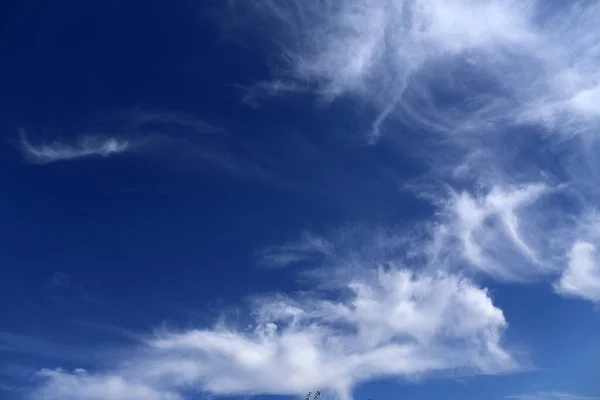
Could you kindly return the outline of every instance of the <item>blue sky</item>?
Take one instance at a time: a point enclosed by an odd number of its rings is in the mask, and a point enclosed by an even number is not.
[[[301,398],[308,391],[321,390],[324,399],[469,399],[590,400],[599,398],[600,336],[599,178],[600,78],[600,5],[597,1],[467,0],[178,1],[100,2],[7,2],[0,9],[0,131],[0,213],[0,392],[3,399],[64,400],[156,400],[220,398]]]

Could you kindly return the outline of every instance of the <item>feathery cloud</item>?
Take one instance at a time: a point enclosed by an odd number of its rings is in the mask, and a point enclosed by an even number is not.
[[[378,140],[383,123],[389,118],[399,118],[409,124],[443,132],[490,132],[490,125],[538,124],[563,132],[567,127],[572,135],[598,127],[600,75],[594,67],[600,57],[600,30],[595,22],[600,14],[600,6],[593,2],[573,2],[554,13],[546,3],[533,1],[496,0],[483,3],[471,0],[342,1],[330,0],[310,4],[300,1],[285,3],[269,0],[253,2],[251,22],[259,18],[278,32],[277,41],[273,43],[280,57],[269,92],[275,94],[279,86],[285,94],[288,87],[304,87],[317,93],[327,102],[345,95],[358,97],[375,107],[378,115],[372,120],[371,140]],[[441,101],[439,93],[448,93],[448,101]]]
[[[304,232],[298,240],[291,241],[281,245],[268,247],[257,252],[260,264],[270,267],[284,267],[294,263],[311,262],[318,262],[322,259],[333,254],[334,250],[333,244],[326,239]]]
[[[494,185],[488,192],[472,195],[466,191],[458,192],[451,192],[450,197],[441,212],[442,220],[436,227],[428,249],[431,263],[453,268],[464,263],[500,279],[516,281],[525,280],[536,275],[536,269],[544,269],[542,256],[536,247],[537,238],[531,236],[540,229],[536,217],[540,217],[531,208],[541,196],[548,192],[549,188],[541,184],[530,184],[519,187],[503,188]]]
[[[106,138],[95,136],[85,136],[72,143],[56,141],[49,143],[32,144],[24,132],[21,136],[21,150],[25,158],[30,162],[37,164],[46,164],[54,162],[95,156],[106,157],[125,152],[131,147],[128,141],[112,137]]]

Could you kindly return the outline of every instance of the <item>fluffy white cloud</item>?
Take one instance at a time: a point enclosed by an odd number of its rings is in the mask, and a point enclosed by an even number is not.
[[[339,301],[316,293],[295,297],[282,295],[255,299],[250,326],[243,329],[221,325],[213,328],[159,333],[125,359],[115,361],[114,370],[89,373],[44,372],[47,381],[37,394],[40,399],[167,399],[175,398],[184,390],[205,391],[216,394],[301,394],[309,390],[319,389],[332,391],[347,398],[353,386],[360,382],[379,377],[415,377],[458,370],[462,373],[489,374],[511,371],[518,367],[518,363],[502,345],[502,334],[507,325],[502,311],[494,305],[487,291],[460,277],[441,273],[417,273],[404,269],[392,268],[349,280],[337,290],[337,296],[346,291]]]
[[[42,164],[93,156],[100,156],[105,157],[127,151],[130,146],[128,141],[110,137],[104,138],[93,136],[82,137],[76,143],[68,143],[57,141],[46,144],[42,143],[38,144],[32,144],[25,134],[21,134],[21,149],[25,158],[32,163]]]
[[[569,255],[568,266],[555,286],[558,293],[568,296],[578,297],[596,302],[600,302],[600,265],[596,245],[591,243],[581,241],[577,241],[573,246]]]
[[[45,385],[33,396],[35,399],[52,400],[155,400],[176,400],[180,398],[177,394],[156,390],[146,384],[128,381],[119,375],[89,375],[85,370],[77,369],[71,373],[58,370],[42,370],[39,374],[45,381]]]

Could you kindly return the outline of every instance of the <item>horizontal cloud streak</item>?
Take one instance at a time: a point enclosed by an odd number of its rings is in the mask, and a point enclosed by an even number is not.
[[[533,393],[526,393],[522,394],[505,396],[505,398],[511,399],[522,400],[598,400],[598,397],[587,396],[583,396],[569,393],[559,392],[535,392]]]
[[[262,250],[257,253],[262,265],[270,267],[284,267],[295,263],[318,262],[322,259],[334,254],[334,245],[325,239],[305,232],[300,239],[277,246],[273,246]]]
[[[78,369],[70,373],[59,370],[42,370],[38,375],[48,383],[44,388],[37,392],[33,398],[48,400],[71,400],[69,399],[96,400],[115,399],[124,400],[176,400],[181,398],[177,394],[156,390],[147,385],[131,382],[124,379],[118,376],[103,375],[89,376],[85,370]]]
[[[46,143],[32,144],[25,134],[22,134],[20,144],[24,157],[30,162],[38,164],[46,164],[55,162],[96,156],[105,157],[125,152],[131,147],[128,141],[115,138],[114,137],[104,138],[96,136],[85,136],[72,143],[57,141]]]

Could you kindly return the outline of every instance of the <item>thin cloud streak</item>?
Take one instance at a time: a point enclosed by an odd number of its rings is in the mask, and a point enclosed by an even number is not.
[[[569,393],[560,392],[554,391],[556,392],[536,392],[505,396],[504,398],[510,399],[523,400],[598,400],[598,397],[594,397],[577,395]]]
[[[261,250],[256,254],[259,259],[259,263],[264,266],[275,268],[285,267],[291,264],[300,263],[317,263],[323,259],[334,254],[334,247],[332,243],[325,239],[306,232],[297,240],[291,241],[282,245],[272,246]]]
[[[23,155],[27,161],[36,164],[45,164],[62,161],[91,157],[107,157],[128,151],[131,146],[131,142],[113,137],[103,138],[96,136],[85,136],[72,143],[58,141],[54,141],[50,143],[41,143],[35,144],[31,142],[24,132],[22,133],[20,144]]]

